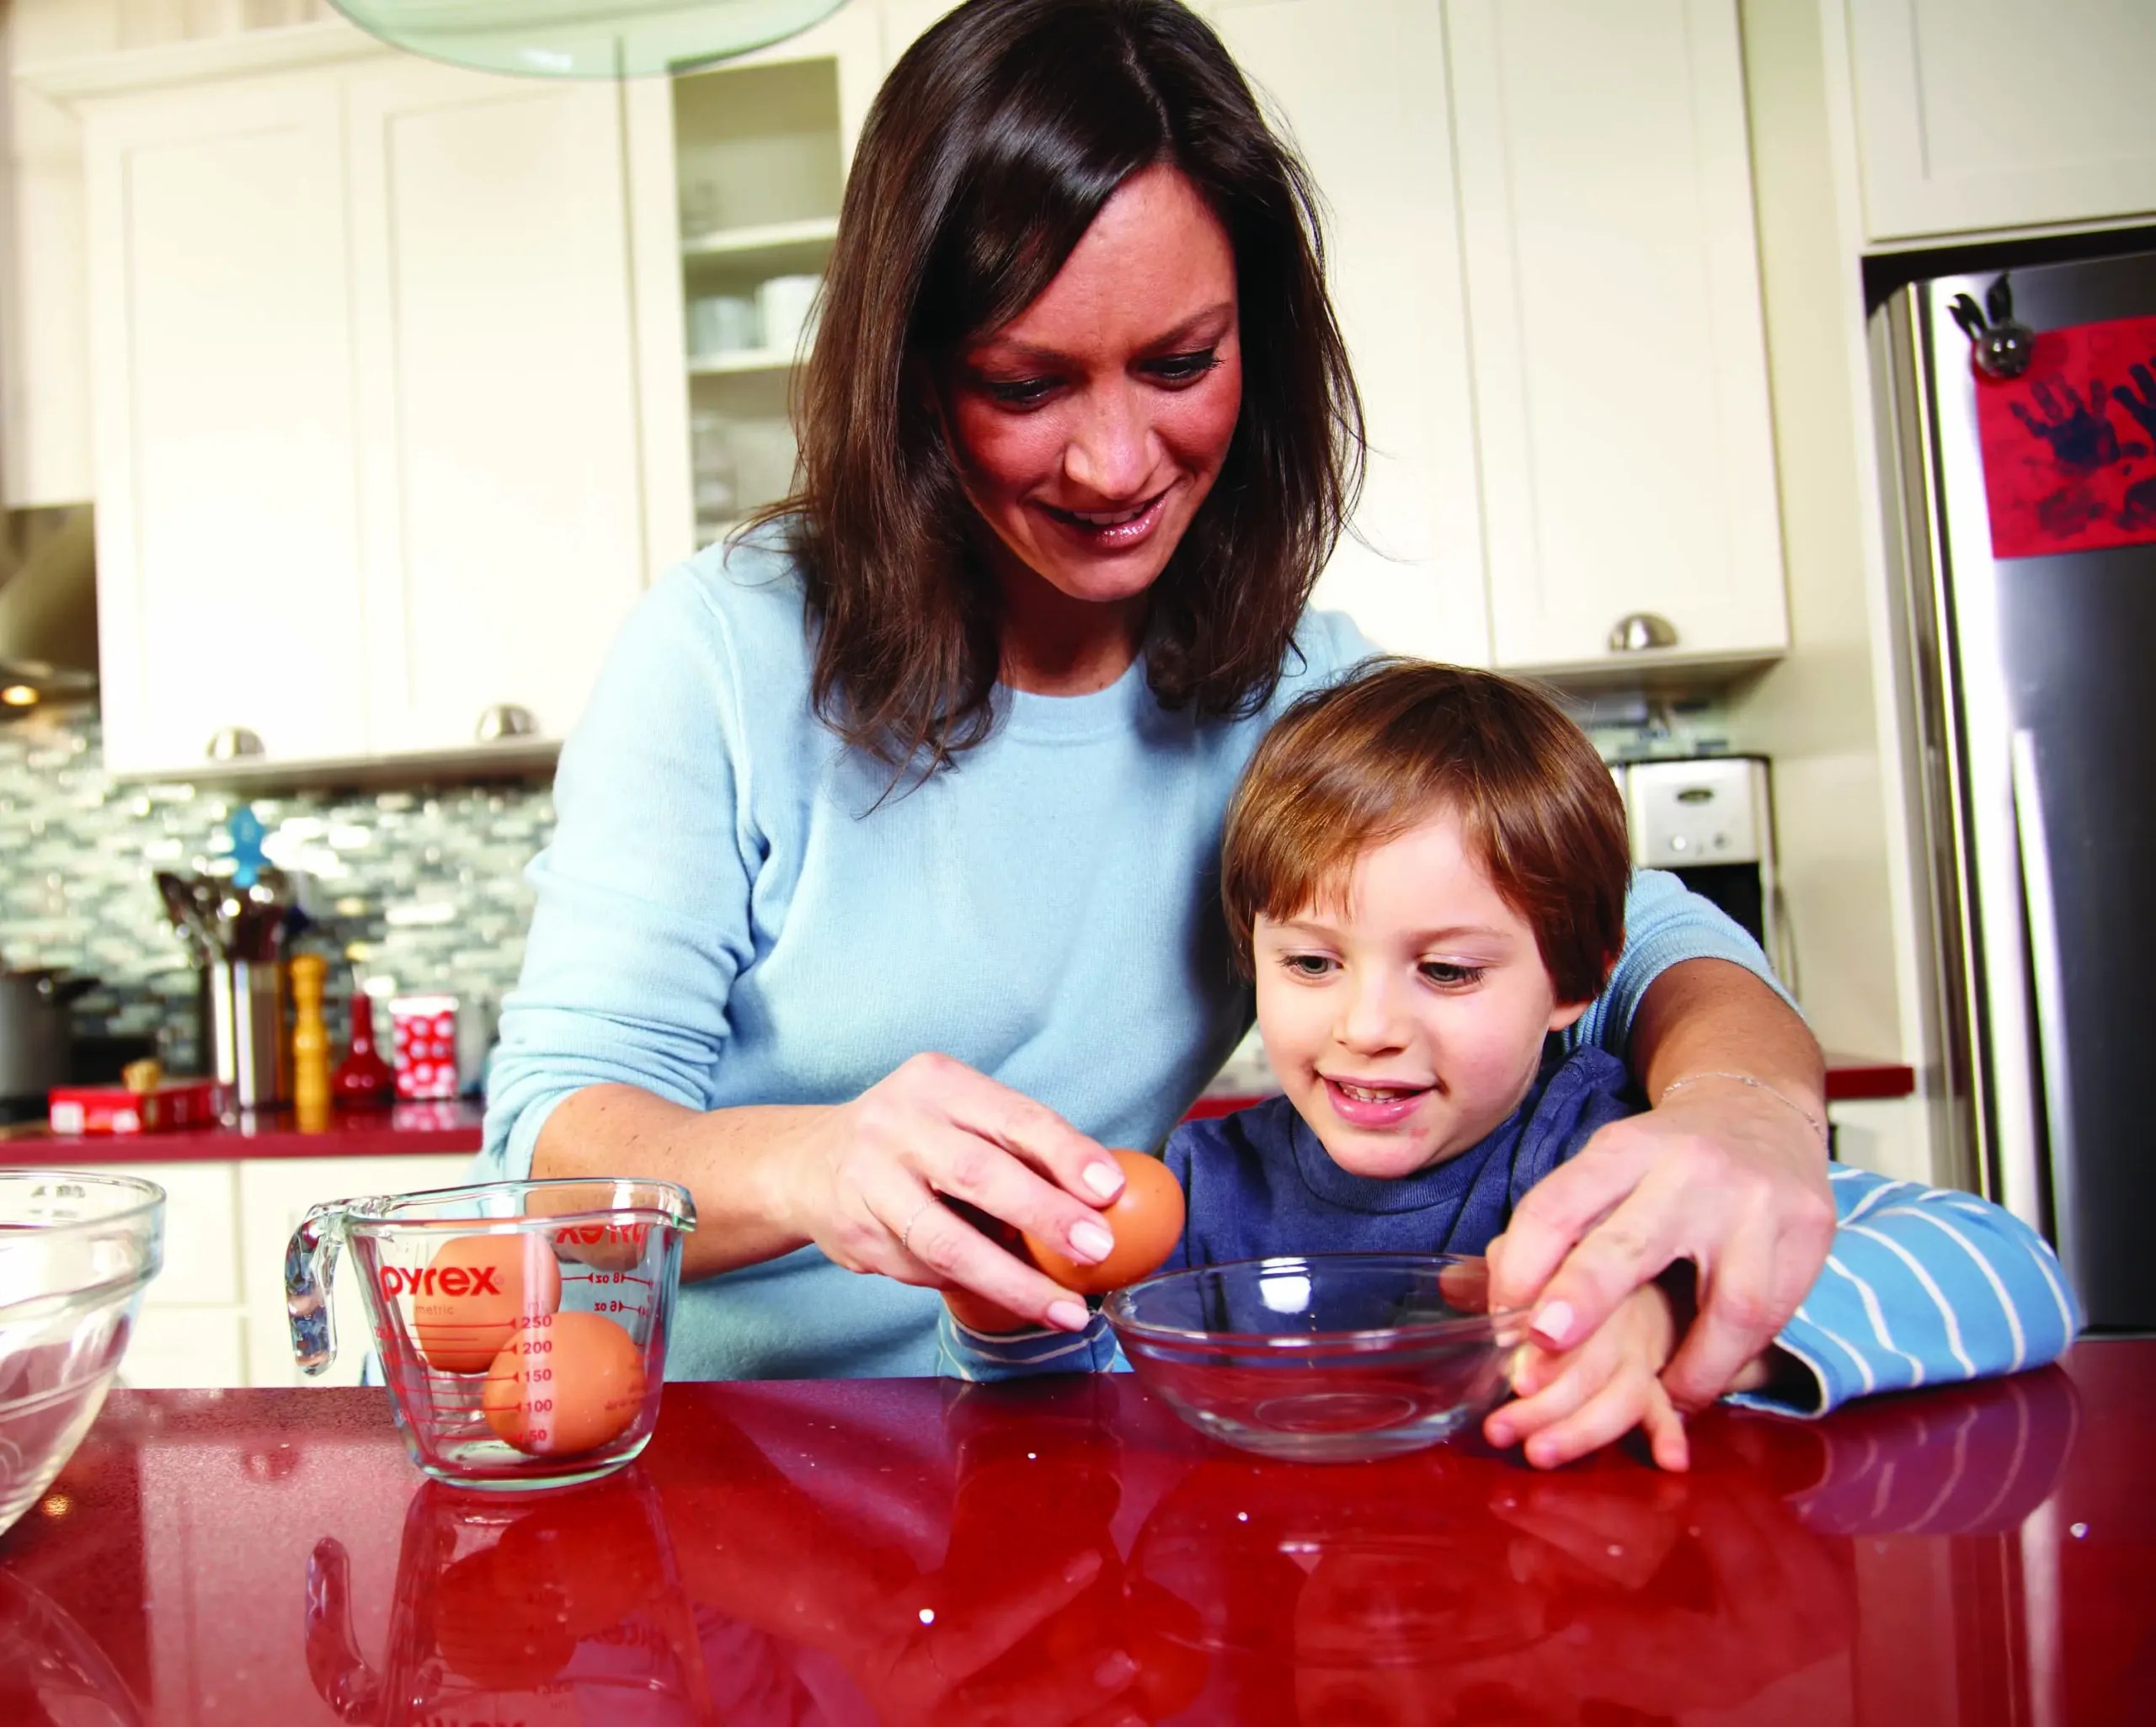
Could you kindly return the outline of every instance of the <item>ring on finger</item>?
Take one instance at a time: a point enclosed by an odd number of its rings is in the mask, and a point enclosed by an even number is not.
[[[901,1250],[910,1255],[910,1238],[912,1229],[928,1210],[939,1205],[939,1197],[931,1191],[911,1213],[900,1233]]]

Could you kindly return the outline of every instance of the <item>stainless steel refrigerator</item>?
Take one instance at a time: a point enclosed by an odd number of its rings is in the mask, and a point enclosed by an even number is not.
[[[2156,1330],[2156,543],[1995,558],[1988,504],[1971,339],[1952,314],[1957,295],[1982,306],[1999,278],[1998,271],[1919,282],[1897,291],[1875,315],[1872,336],[1891,498],[1906,518],[1902,603],[1929,865],[1939,1019],[1964,1166],[1991,1196],[2050,1236],[2096,1330]],[[2156,316],[2156,253],[2012,271],[2012,317],[2037,332]],[[2156,479],[2156,433],[2137,410],[2148,372],[2105,381],[2109,442],[2085,391],[2028,429],[2061,440],[2061,461],[2120,464],[2113,486]],[[2079,413],[2078,446],[2064,425]]]

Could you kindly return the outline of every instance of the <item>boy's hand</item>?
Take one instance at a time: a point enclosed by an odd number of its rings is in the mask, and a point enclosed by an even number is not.
[[[1678,1326],[1671,1300],[1658,1287],[1650,1283],[1634,1291],[1601,1327],[1569,1351],[1554,1351],[1531,1342],[1522,1348],[1512,1371],[1515,1400],[1497,1409],[1485,1422],[1485,1437],[1499,1447],[1524,1441],[1526,1459],[1536,1468],[1552,1468],[1614,1442],[1636,1427],[1644,1427],[1655,1463],[1666,1470],[1682,1472],[1689,1467],[1689,1447],[1682,1420],[1659,1378],[1674,1346]]]

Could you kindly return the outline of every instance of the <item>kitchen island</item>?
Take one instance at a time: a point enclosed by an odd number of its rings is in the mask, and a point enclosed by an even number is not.
[[[1290,1466],[1243,1456],[1188,1432],[1126,1375],[988,1388],[935,1381],[670,1384],[654,1443],[631,1469],[585,1488],[535,1497],[463,1494],[425,1484],[407,1462],[379,1390],[117,1393],[67,1472],[0,1546],[0,1712],[6,1719],[195,1727],[424,1723],[1058,1724],[1132,1719],[1241,1724],[1786,1723],[1806,1726],[2145,1722],[2156,1612],[2156,1503],[2146,1484],[2156,1433],[2156,1341],[2084,1342],[2058,1367],[1976,1387],[1880,1399],[1812,1425],[1717,1409],[1694,1423],[1694,1473],[1662,1477],[1624,1451],[1544,1476],[1470,1441],[1373,1465]]]

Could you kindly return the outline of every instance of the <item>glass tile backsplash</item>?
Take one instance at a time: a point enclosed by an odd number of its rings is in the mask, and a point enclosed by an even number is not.
[[[268,832],[264,850],[277,866],[305,878],[301,903],[312,922],[296,946],[332,956],[330,1016],[334,1050],[344,1048],[347,1001],[356,976],[377,994],[450,990],[485,1014],[515,982],[531,904],[522,870],[547,840],[553,822],[551,779],[419,785],[407,788],[251,795],[215,787],[115,783],[104,770],[93,709],[44,712],[0,727],[0,962],[10,967],[53,967],[99,980],[75,1007],[78,1034],[154,1037],[169,1071],[200,1070],[199,980],[180,935],[169,926],[152,877],[157,870],[196,871],[230,849],[225,823],[239,803],[250,802]]]

